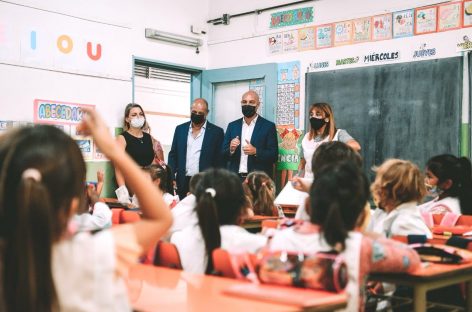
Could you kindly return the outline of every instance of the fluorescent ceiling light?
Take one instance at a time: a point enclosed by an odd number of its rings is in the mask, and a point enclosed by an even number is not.
[[[146,28],[145,31],[145,37],[147,38],[173,43],[197,48],[202,45],[202,40],[198,38],[188,37],[170,33],[160,31],[152,29]]]

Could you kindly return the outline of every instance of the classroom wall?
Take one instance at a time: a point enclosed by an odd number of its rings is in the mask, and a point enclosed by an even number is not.
[[[190,33],[190,25],[200,25],[208,16],[208,0],[188,1],[183,0],[165,1],[140,0],[130,1],[120,1],[104,0],[100,1],[16,0],[9,2],[0,2],[0,120],[33,121],[33,100],[39,99],[95,105],[111,127],[120,126],[124,106],[132,100],[132,56],[164,62],[205,68],[207,65],[208,51],[204,44],[198,55],[193,48],[163,43],[145,38],[144,33],[146,27],[188,36],[197,36]],[[70,53],[60,52],[56,41],[62,35],[67,35],[74,44]],[[87,42],[91,42],[94,49],[98,43],[102,46],[101,59],[93,62],[87,55]],[[91,163],[88,179],[95,180],[93,171],[97,168],[105,168],[110,175],[112,169],[104,163]],[[36,49],[32,48],[32,30],[36,37],[35,43]]]
[[[382,63],[367,65],[361,63],[350,65],[334,66],[337,59],[360,56],[361,60],[364,55],[376,52],[399,51],[401,56],[400,62],[414,61],[413,54],[415,50],[420,50],[420,45],[426,44],[427,49],[436,49],[436,53],[432,58],[442,58],[460,55],[456,50],[456,44],[462,41],[462,37],[466,34],[470,37],[472,33],[471,28],[391,40],[372,42],[325,49],[269,55],[267,45],[268,35],[288,30],[375,15],[439,3],[442,1],[420,0],[399,0],[395,1],[381,0],[321,0],[269,11],[256,16],[255,14],[231,19],[229,25],[209,25],[209,36],[208,40],[209,56],[208,68],[212,69],[274,62],[281,63],[299,60],[301,64],[300,116],[300,127],[304,129],[305,74],[311,62],[330,62],[330,67],[325,70],[340,69],[361,66],[381,65]],[[210,0],[210,19],[221,17],[223,13],[235,14],[285,3],[289,1],[261,1],[241,0],[236,2],[229,0]],[[276,12],[307,6],[314,6],[314,19],[313,23],[275,29],[269,29],[270,14]]]

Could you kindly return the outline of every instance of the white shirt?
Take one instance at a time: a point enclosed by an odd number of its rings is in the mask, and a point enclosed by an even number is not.
[[[305,135],[302,141],[303,158],[305,159],[305,173],[304,177],[307,178],[313,179],[312,164],[312,158],[315,151],[320,145],[326,142],[329,142],[329,134],[324,138],[320,140],[316,140],[313,137],[312,140],[309,140],[309,132],[305,134]],[[334,136],[332,141],[338,141],[338,135],[341,129],[338,129]]]
[[[112,212],[110,208],[106,204],[102,202],[98,202],[94,204],[93,214],[86,213],[79,215],[75,215],[73,218],[74,223],[77,225],[77,231],[92,231],[111,227],[112,223]]]
[[[94,235],[87,233],[80,233],[69,239],[63,240],[53,246],[52,257],[52,273],[61,311],[85,312],[90,311],[130,311],[126,287],[122,279],[117,277],[116,272],[117,262],[116,257],[116,243],[111,230],[106,230]]]
[[[187,140],[186,166],[186,176],[192,176],[196,174],[200,171],[199,168],[199,164],[200,156],[202,145],[207,123],[206,120],[196,137],[193,136],[192,131],[192,123],[190,123],[188,135]]]
[[[440,200],[436,198],[423,204],[418,206],[421,212],[427,212],[435,214],[442,214],[447,212],[451,212],[455,214],[462,214],[461,211],[460,202],[458,198],[454,197],[447,197]]]
[[[327,244],[320,233],[299,233],[293,228],[289,228],[284,230],[276,232],[270,243],[270,249],[273,251],[278,251],[301,252],[305,254],[313,254],[320,251],[331,251],[333,248]],[[340,254],[344,257],[348,270],[348,283],[346,287],[346,291],[349,295],[348,305],[344,311],[357,311],[359,306],[359,279],[360,259],[362,235],[357,232],[349,232],[349,236],[346,240],[346,249]]]
[[[172,233],[182,230],[190,226],[194,226],[198,224],[198,218],[195,209],[197,204],[195,195],[191,194],[180,201],[171,211],[173,218],[173,224],[169,232]]]
[[[176,232],[171,236],[171,242],[176,245],[179,253],[183,269],[189,272],[203,274],[205,273],[207,264],[207,258],[204,241],[198,224]],[[221,248],[230,251],[254,253],[259,249],[265,246],[268,238],[262,235],[249,233],[244,228],[234,225],[224,225],[220,226],[221,242]]]
[[[248,155],[244,154],[243,149],[247,144],[246,139],[249,143],[250,142],[255,126],[258,117],[257,113],[256,115],[249,125],[248,125],[243,117],[242,122],[242,127],[241,138],[240,142],[241,154],[239,170],[240,173],[248,173],[248,164],[247,166],[248,159]]]
[[[388,238],[394,235],[399,235],[406,236],[410,234],[425,235],[429,238],[433,238],[431,232],[424,222],[422,218],[418,207],[417,207],[415,202],[407,202],[409,203],[404,203],[398,206],[387,214],[383,219],[380,224],[375,224],[373,228],[382,229],[382,233]]]

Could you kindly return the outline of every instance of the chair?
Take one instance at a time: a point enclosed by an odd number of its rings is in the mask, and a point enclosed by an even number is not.
[[[119,208],[113,208],[115,209],[111,209],[112,213],[112,225],[116,225],[120,223],[120,219],[121,215],[124,210],[125,209]]]
[[[463,225],[472,226],[472,216],[470,215],[461,215],[458,220],[456,224],[457,225]]]
[[[212,256],[214,271],[215,275],[217,275],[229,278],[238,278],[233,269],[229,253],[227,251],[220,248],[218,248],[213,251]],[[254,254],[249,254],[249,260],[254,268],[256,268],[257,262],[257,256]]]
[[[131,223],[135,222],[140,221],[141,217],[140,216],[137,212],[131,211],[123,211],[121,214],[120,219],[120,223]]]
[[[154,265],[159,266],[176,269],[182,269],[182,267],[179,253],[176,246],[172,243],[161,241],[159,241],[155,249],[154,261]]]
[[[277,229],[279,225],[279,224],[278,220],[264,220],[261,222],[261,226],[264,230],[264,228],[272,228]]]

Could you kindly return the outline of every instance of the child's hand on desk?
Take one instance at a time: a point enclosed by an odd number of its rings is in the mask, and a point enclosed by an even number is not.
[[[308,180],[310,179],[306,179],[301,177],[296,176],[294,177],[293,177],[291,182],[293,187],[294,188],[299,191],[308,193],[311,186],[311,181]]]

